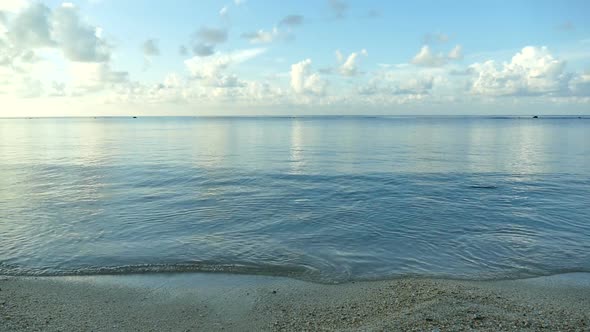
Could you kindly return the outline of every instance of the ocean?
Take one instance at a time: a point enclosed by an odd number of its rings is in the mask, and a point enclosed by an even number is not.
[[[348,117],[169,117],[0,119],[0,275],[53,275],[163,273],[199,271],[279,275],[318,282],[331,283],[415,276],[482,280],[520,278],[570,272],[590,272],[590,118],[569,117]]]

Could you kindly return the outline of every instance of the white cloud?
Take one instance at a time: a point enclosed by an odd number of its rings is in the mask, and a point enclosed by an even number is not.
[[[411,67],[403,66],[394,69],[377,72],[371,78],[366,85],[362,85],[358,90],[359,94],[367,96],[373,96],[380,95],[395,99],[401,98],[405,99],[409,96],[423,96],[430,95],[435,86],[435,82],[440,81],[440,70],[436,69],[416,70]]]
[[[66,84],[57,82],[53,81],[55,82],[52,82],[49,88],[47,95],[51,97],[63,97],[67,95],[66,86]]]
[[[171,73],[167,75],[164,80],[164,86],[168,87],[169,88],[174,88],[179,87],[181,86],[183,81],[181,77],[176,73]]]
[[[335,53],[336,58],[338,63],[342,63],[344,60],[344,56],[340,50],[336,50]]]
[[[97,29],[81,20],[77,8],[63,7],[56,8],[53,14],[52,27],[52,36],[59,45],[67,58],[72,61],[85,62],[102,62],[110,60],[110,48],[104,40],[97,37]]]
[[[345,61],[343,61],[343,57],[340,51],[336,51],[336,56],[338,61],[342,63],[338,69],[339,73],[345,76],[354,76],[358,74],[357,60],[359,55],[368,56],[368,52],[364,49],[359,52],[354,52],[349,55]]]
[[[120,71],[113,71],[108,63],[72,62],[69,67],[71,80],[71,84],[74,89],[74,94],[76,94],[99,91],[128,81],[128,73]]]
[[[12,12],[14,13],[19,11],[28,6],[29,2],[25,0],[1,0],[0,3],[0,11]]]
[[[397,87],[393,91],[394,94],[410,94],[421,95],[430,93],[433,87],[434,83],[434,78],[431,76],[426,76],[424,77],[420,77],[416,78],[416,77],[401,81]]]
[[[13,55],[39,48],[57,48],[61,50],[67,59],[74,61],[93,62],[109,61],[111,49],[104,40],[100,38],[100,30],[80,20],[78,9],[69,3],[65,3],[53,10],[40,3],[34,3],[18,13],[7,26],[7,35]]]
[[[185,61],[185,64],[194,78],[202,80],[203,84],[208,86],[225,87],[236,87],[244,84],[233,74],[226,74],[225,71],[231,67],[247,61],[260,55],[267,50],[263,48],[255,48],[253,49],[247,49],[236,51],[229,53],[218,53],[209,57],[204,58],[196,56],[190,59]]]
[[[103,39],[103,29],[100,27],[95,27],[95,36],[100,39]]]
[[[419,66],[428,67],[441,67],[445,65],[450,61],[461,60],[463,56],[462,53],[462,45],[456,45],[446,56],[442,53],[434,53],[429,45],[424,45],[411,61],[411,63]]]
[[[240,50],[228,53],[219,53],[207,58],[194,57],[185,61],[185,64],[194,77],[210,77],[231,66],[245,62],[260,55],[267,50],[263,48],[255,48],[249,49]]]
[[[245,0],[234,0],[234,4],[237,6],[239,6],[245,3],[247,1]]]
[[[411,62],[416,65],[428,67],[437,67],[445,65],[447,63],[447,59],[444,55],[440,54],[434,54],[431,49],[428,45],[424,45],[421,49],[418,54],[415,55]]]
[[[17,95],[23,98],[36,98],[42,95],[43,91],[43,86],[40,80],[35,78],[29,77],[27,76],[22,79],[16,87],[16,91],[15,91]]]
[[[6,25],[8,20],[7,19],[6,15],[4,12],[0,11],[0,38],[6,31],[7,33],[8,29]]]
[[[567,84],[570,76],[564,73],[565,61],[559,60],[555,58],[551,55],[546,47],[539,47],[529,46],[524,48],[513,57],[509,63],[497,64],[494,60],[490,60],[483,63],[477,63],[470,66],[471,69],[476,77],[472,83],[471,90],[475,94],[496,96],[511,95],[528,95],[561,94],[567,93]]]
[[[52,47],[56,43],[51,39],[50,22],[51,10],[43,4],[35,3],[17,14],[14,18],[8,25],[8,30],[7,35],[13,46],[18,49],[24,49],[42,47]]]
[[[292,65],[290,75],[292,89],[298,94],[308,94],[321,96],[325,94],[327,83],[320,77],[318,73],[311,73],[311,59],[307,59]]]
[[[43,87],[42,83],[35,75],[31,75],[16,71],[13,68],[0,66],[0,97],[5,96],[9,96],[21,98],[34,98],[40,96],[43,91]]]
[[[121,85],[116,88],[110,99],[114,103],[123,102],[131,102],[139,104],[166,103],[186,104],[197,103],[202,106],[211,105],[219,105],[225,103],[230,103],[234,106],[246,106],[275,105],[287,102],[283,90],[275,85],[264,81],[248,81],[238,79],[235,75],[223,73],[212,80],[192,79],[185,79],[174,73],[166,76],[163,83],[151,84],[142,84],[137,82]]]
[[[47,77],[55,77],[60,75],[62,71],[58,62],[61,57],[61,53],[48,49],[40,50],[36,53],[30,50],[23,51],[19,54],[10,54],[6,56],[0,47],[0,94],[6,94],[26,98],[31,98],[40,96],[44,91],[44,85],[47,85],[41,80]],[[30,92],[26,91],[30,88]]]
[[[89,74],[89,70],[76,66],[76,77],[72,77],[72,82],[80,87],[79,92],[100,90],[104,83],[111,83],[126,77],[126,73],[110,71],[110,48],[105,41],[98,37],[96,28],[82,21],[79,16],[78,9],[69,3],[64,3],[53,10],[40,3],[33,3],[13,16],[6,26],[5,38],[0,37],[0,65],[7,65],[12,72],[10,80],[14,86],[14,95],[24,97],[39,97],[44,93],[49,96],[64,95],[66,90],[64,83],[52,84],[56,78],[62,74],[68,60],[78,63],[84,62],[96,66],[93,76]]]
[[[451,60],[459,60],[463,58],[462,50],[462,46],[461,45],[457,45],[449,52],[448,57]]]
[[[572,95],[577,96],[590,96],[590,70],[585,73],[577,75],[570,81],[569,86]]]

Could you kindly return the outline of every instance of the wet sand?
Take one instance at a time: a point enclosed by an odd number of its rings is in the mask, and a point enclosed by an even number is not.
[[[590,331],[590,273],[574,273],[547,277],[508,281],[464,281],[409,278],[385,281],[359,282],[335,285],[318,284],[278,277],[217,274],[188,274],[181,274],[31,278],[17,277],[0,277],[0,331],[270,331],[358,331],[456,331],[467,330],[490,331]]]

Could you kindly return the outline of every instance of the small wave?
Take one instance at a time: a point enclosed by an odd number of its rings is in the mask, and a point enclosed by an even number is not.
[[[149,274],[156,273],[217,273],[261,275],[288,277],[296,279],[333,283],[327,279],[322,277],[316,269],[305,266],[250,265],[251,264],[221,264],[199,263],[186,263],[182,264],[146,264],[115,266],[91,267],[66,270],[42,269],[27,269],[4,264],[0,264],[0,275],[9,276],[42,277],[59,276],[76,276],[109,275]]]
[[[529,270],[510,273],[481,273],[469,274],[437,273],[433,272],[417,273],[406,272],[383,275],[368,275],[361,277],[326,275],[317,270],[304,267],[268,266],[262,266],[231,264],[214,264],[210,265],[200,264],[154,264],[119,266],[87,268],[63,271],[8,269],[0,263],[0,276],[21,277],[51,277],[127,275],[150,274],[204,273],[213,273],[269,276],[276,277],[284,277],[321,284],[340,284],[352,282],[395,280],[408,278],[429,279],[439,279],[473,281],[517,280],[573,273],[590,273],[590,268],[565,268],[546,270]]]

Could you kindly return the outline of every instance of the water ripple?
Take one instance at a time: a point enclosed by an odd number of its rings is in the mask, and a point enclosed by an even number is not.
[[[483,119],[431,121],[385,119],[303,120],[291,119],[227,121],[222,119],[192,120],[167,119],[136,121],[132,134],[121,121],[95,123],[82,120],[20,122],[18,126],[51,127],[58,130],[28,130],[30,136],[11,129],[17,125],[0,119],[0,173],[0,274],[21,275],[50,275],[194,271],[275,274],[328,283],[415,275],[475,279],[511,278],[590,270],[590,159],[588,153],[590,125],[565,120],[528,123]],[[166,124],[167,141],[161,142],[162,122]],[[551,132],[552,141],[548,141],[544,129]],[[103,131],[113,135],[102,138]]]

